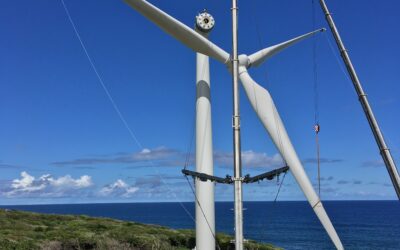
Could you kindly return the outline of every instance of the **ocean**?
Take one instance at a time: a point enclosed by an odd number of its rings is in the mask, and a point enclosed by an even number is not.
[[[307,202],[299,201],[280,201],[275,203],[271,202],[244,202],[244,230],[245,238],[270,243],[285,249],[302,249],[313,250],[334,249],[333,245]],[[400,201],[325,201],[324,205],[346,249],[383,249],[400,250]],[[174,228],[194,228],[194,222],[185,209],[194,217],[194,203],[114,203],[110,204],[83,204],[0,206],[4,208],[15,209],[42,213],[63,214],[81,214],[99,217],[108,217],[123,220],[162,225]],[[216,202],[216,227],[218,232],[233,234],[233,202]]]

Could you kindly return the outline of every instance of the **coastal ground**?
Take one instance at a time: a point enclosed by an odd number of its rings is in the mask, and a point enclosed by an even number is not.
[[[98,218],[81,215],[51,215],[5,209],[0,209],[0,249],[24,249],[28,250],[39,249],[47,250],[68,249],[113,249],[117,250],[140,249],[192,249],[195,245],[195,235],[193,230],[175,230],[160,226],[102,218]],[[217,240],[218,244],[221,249],[235,249],[231,243],[232,237],[225,234],[217,234]],[[246,249],[253,250],[269,250],[278,249],[271,245],[250,241],[246,243]]]

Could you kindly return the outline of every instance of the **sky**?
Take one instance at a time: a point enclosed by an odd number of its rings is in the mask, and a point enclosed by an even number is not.
[[[121,1],[63,0],[89,56],[90,62],[69,20],[61,0],[2,1],[0,16],[0,205],[15,204],[194,201],[193,194],[181,171],[187,161],[187,168],[193,171],[194,144],[193,140],[195,107],[195,53],[173,39]],[[269,60],[262,67],[250,69],[250,74],[259,83],[270,91],[294,145],[312,182],[317,184],[316,148],[314,131],[315,97],[317,93],[320,126],[322,200],[359,200],[396,199],[395,193],[352,85],[347,76],[330,32],[325,32],[294,46]],[[395,0],[348,1],[327,1],[395,160],[400,163],[400,138],[398,128],[400,120],[400,63],[400,34],[398,30],[400,2]],[[319,7],[310,0],[293,1],[289,0],[273,1],[239,1],[239,53],[251,53],[310,31],[315,27],[328,27]],[[231,77],[224,66],[211,59],[211,91],[215,174],[219,176],[232,175],[232,98]],[[279,155],[241,90],[241,118],[243,173],[255,175],[283,166]],[[231,30],[230,1],[192,0],[151,0],[152,3],[192,28],[197,12],[206,9],[215,17],[216,25],[210,36],[211,40],[226,51],[231,51]],[[274,180],[244,186],[244,200],[274,200],[280,182]],[[279,200],[306,200],[290,172],[283,182]],[[233,186],[216,185],[216,201],[233,201]],[[316,74],[318,91],[314,90]],[[315,24],[313,20],[313,7],[315,12]]]

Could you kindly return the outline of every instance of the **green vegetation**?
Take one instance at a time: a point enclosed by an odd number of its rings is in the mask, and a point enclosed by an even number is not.
[[[59,215],[50,215],[27,212],[0,209],[0,249],[24,249],[28,250],[41,249],[45,250],[68,249],[93,249],[116,250],[141,249],[149,249],[153,250],[162,249],[192,249],[195,245],[195,235],[193,230],[175,230],[160,226],[115,220],[106,218],[96,218],[85,216]],[[232,237],[225,234],[217,234],[217,242],[221,249],[235,249],[230,243]],[[246,249],[253,250],[264,250],[277,249],[268,244],[257,243],[253,241],[249,241],[246,245]]]

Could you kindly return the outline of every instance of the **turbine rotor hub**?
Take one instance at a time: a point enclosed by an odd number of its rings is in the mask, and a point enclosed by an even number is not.
[[[196,17],[196,28],[202,32],[206,33],[210,32],[213,28],[215,24],[215,21],[212,15],[210,14],[205,10],[203,12],[199,13]]]

